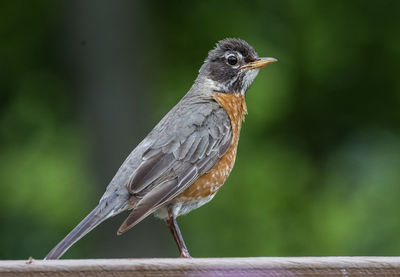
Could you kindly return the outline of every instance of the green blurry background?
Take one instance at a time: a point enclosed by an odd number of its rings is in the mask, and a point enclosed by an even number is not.
[[[218,40],[228,37],[239,37],[249,42],[261,56],[274,56],[280,61],[261,71],[247,95],[248,115],[242,132],[235,169],[223,188],[210,203],[178,220],[192,256],[198,257],[245,256],[350,255],[400,255],[400,35],[400,1],[321,1],[317,0],[295,1],[113,1],[70,1],[2,1],[0,8],[0,259],[41,258],[95,206],[105,187],[127,155],[190,87],[207,53]],[[158,257],[176,257],[178,253],[174,242],[163,222],[150,217],[122,236],[116,236],[116,231],[127,213],[106,221],[66,253],[65,258]]]

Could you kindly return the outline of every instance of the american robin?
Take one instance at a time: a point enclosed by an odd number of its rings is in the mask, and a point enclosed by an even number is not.
[[[260,58],[251,46],[243,40],[228,38],[218,42],[215,48],[210,51],[193,85],[189,91],[172,110],[168,113],[130,154],[124,162],[108,186],[98,205],[58,244],[50,252],[44,259],[58,259],[78,240],[106,219],[128,209],[132,211],[118,230],[118,234],[122,234],[152,213],[164,220],[172,233],[182,257],[190,257],[176,220],[177,217],[203,205],[211,200],[227,179],[234,165],[241,126],[246,112],[245,94],[261,68],[278,60],[271,58]]]

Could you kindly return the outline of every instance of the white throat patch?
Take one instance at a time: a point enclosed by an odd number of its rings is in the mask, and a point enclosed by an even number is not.
[[[257,75],[259,71],[259,69],[252,69],[245,73],[245,76],[243,80],[243,88],[241,92],[244,96],[245,94],[245,93],[249,87],[253,82]]]

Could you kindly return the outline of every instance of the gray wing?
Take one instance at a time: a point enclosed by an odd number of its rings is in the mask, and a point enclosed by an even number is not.
[[[231,145],[232,135],[231,125],[228,114],[215,102],[192,101],[188,105],[184,102],[165,117],[155,129],[150,133],[148,138],[151,142],[141,156],[141,162],[127,182],[127,189],[138,201],[132,212],[119,229],[119,233],[123,233],[151,213],[183,191],[202,175],[210,170]]]

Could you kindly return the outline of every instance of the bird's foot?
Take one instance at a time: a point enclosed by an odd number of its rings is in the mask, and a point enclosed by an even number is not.
[[[186,249],[182,249],[181,251],[180,258],[192,258],[189,253]]]

